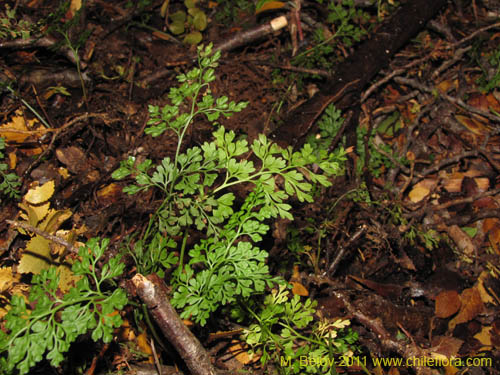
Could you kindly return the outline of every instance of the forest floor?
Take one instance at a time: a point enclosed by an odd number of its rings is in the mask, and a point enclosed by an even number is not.
[[[119,314],[127,326],[115,330],[109,345],[82,334],[64,354],[65,360],[53,367],[47,358],[32,366],[30,374],[157,373],[194,372],[177,346],[157,332],[136,309],[140,302],[128,280],[142,269],[158,272],[163,254],[148,262],[137,258],[149,256],[137,246],[162,204],[158,190],[148,189],[132,195],[122,190],[133,182],[133,175],[119,180],[114,173],[130,155],[140,162],[150,158],[154,164],[177,157],[178,139],[171,130],[154,137],[144,132],[152,124],[151,106],[172,105],[171,88],[180,86],[176,77],[196,67],[196,47],[182,41],[184,37],[201,38],[204,44],[238,40],[238,46],[224,48],[207,94],[249,104],[239,112],[216,120],[251,145],[262,133],[283,146],[298,149],[307,142],[326,151],[346,150],[345,158],[327,187],[314,185],[310,201],[290,197],[292,219],[279,217],[265,220],[270,230],[255,241],[266,254],[269,274],[290,282],[293,287],[285,300],[297,296],[301,310],[310,301],[318,305],[308,321],[290,323],[299,308],[280,321],[278,310],[264,310],[268,300],[282,295],[275,284],[237,303],[250,306],[260,319],[235,319],[229,304],[221,303],[205,324],[184,318],[219,373],[475,374],[499,374],[500,363],[500,3],[490,0],[448,2],[392,55],[388,65],[381,64],[360,88],[356,76],[342,86],[317,103],[340,65],[371,39],[383,23],[392,23],[400,5],[391,1],[317,1],[263,2],[266,9],[256,12],[252,1],[198,1],[196,8],[188,1],[86,1],[81,9],[75,0],[64,12],[56,0],[17,1],[0,3],[0,136],[4,139],[0,220],[0,274],[2,331],[8,335],[14,328],[6,322],[14,294],[27,299],[37,274],[54,264],[74,278],[66,264],[74,261],[73,249],[95,237],[111,239],[104,259],[92,265],[103,272],[105,262],[122,253],[123,274],[113,281],[127,290],[130,302]],[[180,234],[158,229],[172,240],[167,251],[187,263],[188,251],[207,238],[207,229],[197,222],[185,225]],[[211,140],[214,127],[204,116],[197,116],[179,144],[180,152]],[[289,26],[277,31],[264,30],[257,39],[240,36],[284,14]],[[172,263],[160,273],[172,298],[176,264]],[[252,183],[230,188],[239,206],[253,189]],[[187,31],[172,35],[176,15],[189,11],[192,17],[180,22]],[[302,109],[316,100],[317,112]],[[263,324],[265,311],[277,320]],[[276,190],[285,183],[276,177]]]

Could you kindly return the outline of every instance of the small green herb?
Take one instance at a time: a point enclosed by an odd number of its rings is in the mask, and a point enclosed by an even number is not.
[[[366,167],[374,177],[379,177],[385,169],[390,169],[395,167],[393,160],[395,160],[402,165],[407,165],[408,161],[405,157],[401,157],[394,152],[390,145],[385,144],[377,135],[377,131],[373,131],[369,134],[366,128],[358,126],[356,131],[357,135],[357,147],[356,149],[359,156],[359,161],[357,164],[357,173],[361,174]],[[366,161],[365,142],[368,143],[368,149],[370,158],[367,166]],[[388,155],[392,156],[392,160],[389,156]]]
[[[200,242],[189,252],[190,260],[176,275],[176,290],[171,301],[174,306],[183,310],[180,317],[185,318],[193,317],[196,322],[204,325],[211,314],[220,306],[235,303],[240,296],[245,299],[257,293],[262,293],[265,287],[270,285],[277,280],[271,277],[266,262],[268,253],[251,243],[261,241],[263,236],[270,227],[262,222],[271,216],[271,212],[267,209],[255,211],[255,207],[262,207],[266,201],[261,189],[255,189],[249,196],[240,210],[234,214],[220,232],[218,238],[210,237]],[[204,269],[195,273],[194,269],[195,265]],[[247,235],[251,240],[246,241]]]
[[[332,1],[328,4],[329,13],[327,17],[327,21],[335,26],[336,31],[334,36],[341,39],[343,44],[348,47],[352,46],[355,42],[359,42],[364,35],[366,35],[366,31],[359,26],[360,21],[368,19],[370,17],[360,9],[355,7],[354,0],[344,0],[340,2]]]
[[[185,0],[184,3],[186,10],[179,10],[169,15],[170,20],[169,27],[170,32],[175,35],[185,34],[183,41],[188,44],[195,45],[199,44],[202,40],[203,37],[201,32],[205,30],[208,24],[208,18],[204,11],[197,6],[197,0]]]
[[[94,238],[79,250],[80,259],[75,262],[72,267],[73,274],[83,276],[71,290],[64,295],[58,290],[59,276],[54,266],[33,277],[31,289],[27,304],[22,296],[14,295],[11,300],[10,309],[5,318],[5,332],[0,329],[0,353],[4,353],[8,356],[0,358],[0,370],[8,373],[16,369],[22,375],[26,373],[45,357],[54,366],[58,366],[64,359],[63,354],[69,350],[71,344],[82,334],[91,331],[91,336],[94,341],[102,340],[108,344],[113,338],[113,329],[122,325],[122,318],[115,312],[120,310],[128,303],[125,291],[116,287],[113,292],[106,290],[108,284],[114,285],[113,278],[120,276],[124,269],[124,264],[120,262],[120,257],[113,257],[99,270],[97,264],[102,257],[109,243],[108,239],[99,240]]]
[[[140,239],[133,244],[133,249],[129,242],[126,247],[127,253],[134,259],[138,273],[145,274],[155,273],[160,277],[164,277],[165,273],[165,270],[170,268],[177,264],[179,260],[169,249],[175,248],[177,244],[173,239],[162,236],[160,232],[156,232],[149,243],[143,239]]]
[[[500,47],[497,47],[497,49],[490,53],[488,58],[486,60],[487,66],[480,66],[483,70],[483,75],[479,78],[477,82],[480,86],[480,89],[484,92],[489,92],[500,87]]]
[[[8,165],[6,163],[0,162],[0,180],[1,178],[0,187],[0,192],[4,195],[16,199],[20,196],[18,188],[20,187],[21,183],[18,176],[14,173],[5,173],[8,169]],[[5,139],[0,137],[0,161],[6,157],[2,151],[5,149]]]
[[[357,334],[349,328],[350,321],[338,319],[334,321],[322,320],[313,325],[317,302],[306,299],[303,303],[298,295],[290,296],[285,285],[281,285],[278,290],[273,290],[271,294],[267,295],[262,305],[247,311],[257,321],[244,331],[243,338],[251,348],[251,352],[260,354],[262,365],[272,362],[279,367],[280,373],[287,374],[322,374],[331,369],[327,361],[322,361],[322,366],[312,365],[301,365],[299,358],[303,356],[327,359],[332,363],[334,355],[338,356],[356,350]],[[244,311],[235,311],[240,318],[246,315]],[[288,365],[283,365],[284,361]]]
[[[350,47],[359,41],[368,32],[359,25],[370,17],[360,9],[356,8],[353,0],[336,1],[332,0],[327,5],[328,12],[327,21],[332,30],[316,29],[313,34],[313,44],[310,48],[294,57],[291,64],[307,68],[312,68],[331,69],[339,59],[335,53],[340,40],[345,47]]]
[[[157,136],[168,130],[177,136],[177,148],[174,158],[166,158],[156,165],[150,159],[138,164],[133,157],[123,161],[112,177],[120,180],[131,175],[136,183],[123,188],[128,194],[135,194],[143,190],[154,188],[162,192],[163,200],[152,218],[143,238],[139,239],[134,258],[139,266],[148,271],[158,270],[158,264],[148,259],[163,259],[164,265],[171,267],[177,258],[165,255],[166,244],[159,246],[158,233],[171,238],[194,227],[207,236],[187,252],[189,258],[184,260],[184,244],[181,250],[180,263],[172,281],[175,290],[172,301],[174,307],[183,309],[181,317],[188,317],[201,324],[205,324],[210,315],[220,307],[248,299],[251,295],[263,292],[266,285],[270,285],[276,280],[270,276],[266,265],[267,253],[256,245],[269,228],[265,221],[277,217],[292,219],[291,206],[287,201],[294,196],[301,202],[313,202],[312,191],[314,185],[331,186],[327,176],[341,173],[346,152],[341,148],[335,153],[319,152],[308,144],[295,153],[291,147],[283,150],[262,134],[250,144],[245,139],[238,139],[235,133],[219,126],[213,133],[213,140],[181,151],[181,146],[187,130],[197,116],[203,115],[216,126],[215,122],[221,115],[228,116],[243,109],[247,104],[230,102],[227,97],[213,98],[209,85],[215,78],[214,68],[221,54],[210,47],[199,49],[199,67],[179,76],[180,87],[171,89],[169,95],[170,103],[161,108],[150,105],[150,119],[145,133]],[[240,208],[236,205],[234,193],[228,189],[237,185],[246,185],[252,189]]]
[[[344,122],[341,111],[337,109],[332,103],[326,109],[318,121],[318,126],[319,132],[316,134],[310,134],[307,139],[307,142],[316,150],[322,150],[328,152],[332,142],[341,129]],[[342,144],[345,143],[345,136],[341,141]]]
[[[27,39],[31,36],[31,34],[39,31],[41,24],[37,23],[31,23],[25,20],[16,18],[16,10],[11,8],[6,3],[4,11],[0,11],[0,39],[14,39],[18,38]]]

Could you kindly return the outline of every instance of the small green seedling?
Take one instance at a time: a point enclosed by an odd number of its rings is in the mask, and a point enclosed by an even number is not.
[[[203,37],[201,32],[206,29],[208,22],[208,18],[204,11],[197,6],[197,0],[185,0],[184,3],[186,10],[179,10],[169,15],[170,23],[168,27],[172,34],[177,35],[185,34],[183,41],[188,44],[195,45],[199,44],[202,41]]]

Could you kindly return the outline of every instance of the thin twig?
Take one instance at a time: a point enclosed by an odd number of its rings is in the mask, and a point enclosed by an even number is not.
[[[500,122],[500,117],[474,107],[467,104],[461,99],[453,97],[444,93],[439,92],[436,88],[432,88],[421,83],[413,79],[406,78],[402,77],[395,77],[394,80],[399,83],[411,86],[429,94],[434,94],[437,92],[439,96],[440,96],[451,103],[459,106],[466,110],[479,115],[487,118],[492,121],[496,122]]]
[[[430,174],[437,172],[447,165],[456,163],[463,159],[471,157],[476,157],[479,155],[479,151],[475,150],[471,151],[467,151],[460,154],[443,160],[436,165],[430,167],[418,173],[419,178],[422,178]]]
[[[5,48],[21,49],[36,48],[50,48],[56,46],[59,42],[54,38],[50,36],[34,36],[24,39],[20,38],[12,40],[0,42],[0,49]],[[77,62],[73,53],[69,47],[63,46],[56,51],[64,56],[71,62],[76,65]]]
[[[475,201],[485,197],[496,195],[500,193],[500,189],[495,189],[493,190],[492,190],[480,193],[464,198],[457,199],[443,203],[439,205],[435,206],[431,208],[436,211],[448,208],[457,205],[472,203]]]
[[[405,341],[395,339],[384,326],[383,322],[379,317],[373,318],[361,311],[350,302],[348,297],[344,292],[335,290],[330,293],[340,300],[341,300],[349,314],[353,316],[359,323],[374,333],[382,346],[386,350],[396,352],[404,358],[421,358],[430,355],[431,350],[421,348],[414,343],[406,343]],[[415,366],[415,370],[418,375],[430,374],[430,370],[424,366]],[[381,301],[386,301],[381,299]]]
[[[154,340],[152,337],[150,340],[150,344],[153,354],[155,365],[157,369],[158,375],[162,375],[162,370],[156,350]]]
[[[463,55],[471,49],[472,49],[472,46],[467,46],[467,47],[459,49],[454,53],[453,58],[449,59],[447,59],[432,73],[431,78],[432,79],[436,79],[442,72],[446,70],[454,64],[463,60]]]
[[[346,244],[340,246],[336,256],[330,265],[327,272],[323,276],[329,275],[331,278],[335,272],[347,249],[366,231],[367,227],[366,225],[362,225],[349,239]]]
[[[458,225],[460,227],[466,226],[483,219],[490,218],[496,218],[500,217],[500,209],[482,209],[478,212],[474,212],[471,214],[466,214],[454,215],[454,216],[443,220],[446,226]]]
[[[236,34],[228,39],[226,39],[214,46],[214,51],[226,52],[254,41],[267,35],[271,35],[275,32],[287,26],[289,20],[284,16],[279,16],[267,23],[246,31]],[[143,78],[139,82],[140,86],[144,87],[159,79],[160,79],[172,73],[172,66],[189,64],[197,60],[195,55],[182,61],[170,63],[167,63],[167,68],[157,70],[155,73]]]
[[[6,220],[7,223],[17,228],[21,228],[27,231],[32,232],[62,246],[63,246],[71,252],[77,254],[79,249],[75,247],[70,243],[64,239],[60,237],[53,235],[31,225],[25,222],[16,221],[12,220]]]
[[[400,75],[404,73],[410,69],[427,61],[432,59],[432,53],[424,57],[414,61],[408,64],[401,68],[392,70],[391,73],[387,74],[383,78],[371,85],[368,89],[364,91],[360,101],[362,103],[377,89],[381,86],[388,82],[395,77]]]
[[[274,68],[278,68],[283,70],[287,70],[295,72],[317,75],[327,78],[332,78],[333,76],[329,71],[321,69],[312,69],[300,67],[293,66],[288,64],[289,65],[284,65],[272,63],[260,60],[249,60],[257,65],[263,65],[268,66]]]
[[[455,48],[473,39],[478,35],[484,32],[494,28],[500,28],[500,22],[494,24],[486,26],[477,30],[469,35],[470,36],[465,37],[457,42],[446,48],[450,49]]]

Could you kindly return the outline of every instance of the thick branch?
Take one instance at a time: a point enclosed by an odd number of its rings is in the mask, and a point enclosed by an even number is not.
[[[212,365],[208,354],[197,339],[185,325],[169,302],[163,281],[153,275],[146,278],[140,274],[136,274],[132,279],[138,294],[141,299],[146,305],[165,336],[176,349],[185,362],[192,375],[215,375],[216,371]]]

